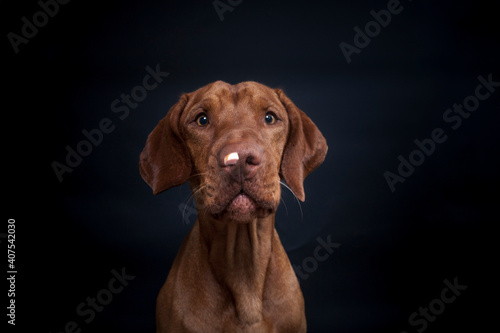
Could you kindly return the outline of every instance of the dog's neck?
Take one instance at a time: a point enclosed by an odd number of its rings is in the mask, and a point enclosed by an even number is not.
[[[274,213],[264,218],[257,218],[248,223],[239,223],[232,221],[219,220],[207,215],[199,217],[200,233],[207,247],[209,264],[218,283],[229,290],[234,298],[237,315],[241,321],[250,324],[262,320],[262,301],[265,278],[272,252],[272,242],[274,231]]]

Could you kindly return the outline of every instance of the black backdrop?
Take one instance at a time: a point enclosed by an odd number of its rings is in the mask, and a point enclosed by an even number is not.
[[[150,131],[181,95],[218,79],[233,83],[251,79],[282,90],[313,119],[328,141],[329,151],[325,162],[305,180],[306,201],[300,205],[284,190],[276,227],[301,282],[310,332],[450,332],[460,329],[479,333],[495,322],[498,299],[493,268],[499,264],[494,236],[498,219],[499,121],[500,90],[498,12],[486,1],[275,1],[62,1],[24,1],[4,0],[0,2],[4,40],[2,55],[4,151],[5,215],[1,230],[3,273],[7,272],[8,219],[16,219],[15,297],[7,296],[10,283],[4,283],[2,310],[15,298],[16,329],[36,328],[39,332],[154,332],[155,299],[181,243],[194,221],[193,205],[187,184],[154,197],[138,173],[138,156]]]

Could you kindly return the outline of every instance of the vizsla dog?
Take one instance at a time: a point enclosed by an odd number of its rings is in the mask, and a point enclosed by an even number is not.
[[[184,94],[150,134],[140,157],[140,173],[156,194],[189,181],[198,212],[198,218],[182,245],[158,297],[156,310],[157,332],[215,332],[307,332],[303,296],[298,282],[275,228],[275,212],[280,201],[281,177],[301,202],[305,199],[303,184],[304,178],[324,161],[327,150],[326,140],[314,124],[280,89],[273,89],[255,82],[243,82],[234,86],[218,80],[189,94]]]

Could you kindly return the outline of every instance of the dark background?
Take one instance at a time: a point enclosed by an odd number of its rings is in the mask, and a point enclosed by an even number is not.
[[[59,12],[15,53],[6,35],[10,32],[21,34],[22,16],[31,19],[40,8],[36,1],[0,1],[2,15],[2,122],[4,130],[3,177],[5,181],[1,245],[6,254],[7,218],[16,218],[16,329],[36,328],[38,332],[62,332],[67,322],[74,321],[83,332],[154,332],[155,299],[181,243],[194,221],[188,185],[183,185],[154,197],[138,173],[138,158],[148,134],[182,94],[219,79],[233,84],[250,79],[281,89],[313,119],[329,143],[327,160],[305,180],[306,201],[300,205],[283,189],[284,204],[278,210],[277,229],[293,266],[308,262],[311,273],[300,281],[306,303],[309,332],[417,332],[421,325],[411,326],[408,317],[440,296],[446,279],[468,286],[423,332],[485,331],[495,326],[498,306],[496,226],[498,222],[499,148],[499,87],[455,131],[442,118],[445,111],[474,93],[480,75],[500,82],[498,12],[488,1],[401,1],[402,9],[348,64],[339,46],[341,42],[353,44],[355,26],[362,28],[373,19],[369,11],[386,9],[388,1],[244,1],[219,17],[211,1],[72,1],[59,7]],[[406,158],[417,148],[413,140],[430,138],[433,128],[442,128],[447,137],[423,163],[392,193],[383,175],[386,170],[397,174],[399,154]],[[74,149],[84,137],[82,131],[97,128],[101,119],[110,118],[116,127],[59,183],[50,163],[65,161],[67,145]],[[142,83],[146,66],[157,67],[170,74],[122,121],[109,107],[113,101]],[[135,277],[88,323],[75,311],[78,305],[107,288],[114,269]],[[341,244],[324,262],[312,260],[319,238]]]

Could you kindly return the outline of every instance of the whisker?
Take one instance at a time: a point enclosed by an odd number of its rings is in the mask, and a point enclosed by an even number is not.
[[[282,185],[292,193],[299,207],[301,215],[301,223],[303,220],[303,213],[299,199],[297,197],[291,188],[286,184],[280,180],[279,183]]]
[[[286,203],[283,198],[282,196],[280,199],[280,200],[283,204],[285,209],[286,214],[288,217],[288,211]]]
[[[191,175],[188,179],[191,178],[199,176],[204,176],[202,175],[208,174],[208,170],[207,172],[203,172]]]

